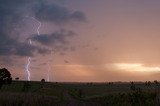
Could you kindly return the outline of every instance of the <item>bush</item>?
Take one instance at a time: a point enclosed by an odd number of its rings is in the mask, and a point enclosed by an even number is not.
[[[1,70],[0,68],[0,90],[3,84],[11,84],[12,80],[11,74],[10,73],[6,68],[2,68]]]

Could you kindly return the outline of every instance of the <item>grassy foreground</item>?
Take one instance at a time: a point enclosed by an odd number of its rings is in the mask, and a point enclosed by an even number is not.
[[[30,81],[32,82],[20,81],[13,81],[11,85],[3,85],[0,91],[0,106],[159,106],[160,104],[160,85],[158,84],[151,83],[150,85],[146,85],[145,83],[136,83],[132,84],[128,83],[113,83],[115,84],[109,83],[56,83],[42,82],[38,82]]]

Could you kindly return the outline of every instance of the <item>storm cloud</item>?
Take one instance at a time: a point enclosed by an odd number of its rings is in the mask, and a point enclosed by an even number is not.
[[[21,27],[25,27],[25,23],[21,20],[23,20],[25,16],[30,16],[34,17],[40,21],[45,22],[50,22],[54,24],[55,25],[61,25],[72,22],[76,21],[77,22],[82,22],[86,20],[85,14],[83,12],[79,11],[72,11],[64,7],[60,6],[56,4],[51,4],[43,0],[1,0],[0,3],[0,55],[5,56],[15,55],[18,56],[33,56],[35,52],[39,53],[40,54],[45,54],[49,52],[49,49],[38,46],[29,45],[27,41],[26,42],[22,42],[20,38],[19,40],[20,33],[15,30]],[[50,35],[46,34],[41,35],[32,37],[33,40],[38,42],[46,46],[51,46],[52,44],[56,45],[57,44],[61,44],[59,47],[62,48],[63,44],[65,44],[68,42],[66,38],[67,37],[74,34],[73,31],[68,31],[67,34],[62,31],[58,31],[60,32],[54,32]],[[56,47],[58,48],[58,46],[54,46]]]
[[[49,34],[44,34],[33,36],[31,39],[34,41],[36,41],[42,44],[43,45],[49,46],[53,46],[57,44],[62,45],[64,45],[68,43],[68,42],[67,38],[71,37],[76,34],[72,31],[66,31],[62,29],[58,31],[53,32],[55,33]]]
[[[3,36],[0,36],[1,41],[0,42],[0,55],[3,56],[17,55],[18,56],[34,56],[32,55],[36,52],[40,54],[50,53],[49,52],[49,50],[45,48],[34,46],[27,44],[29,43],[20,42],[15,39],[7,38],[5,38],[6,36],[3,38]]]
[[[77,21],[83,22],[86,21],[86,17],[84,13],[80,11],[72,11],[64,7],[54,4],[49,4],[41,2],[41,4],[39,5],[34,6],[33,11],[35,11],[35,17],[39,20],[43,22],[43,21],[47,21],[52,22],[55,24],[62,25],[70,22]]]

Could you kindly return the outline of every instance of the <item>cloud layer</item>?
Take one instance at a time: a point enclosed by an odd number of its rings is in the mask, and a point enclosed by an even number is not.
[[[71,11],[68,9],[64,7],[54,4],[49,4],[41,2],[41,4],[35,5],[33,8],[34,13],[35,11],[35,15],[37,19],[43,22],[43,21],[47,21],[52,22],[55,24],[61,25],[75,21],[81,21],[79,22],[83,21],[82,22],[86,20],[85,14],[83,12],[79,11]]]
[[[25,23],[21,20],[23,20],[25,16],[32,16],[39,20],[39,21],[46,22],[50,22],[54,24],[55,25],[59,25],[68,24],[75,21],[77,22],[81,22],[86,20],[86,18],[83,12],[79,11],[72,11],[64,7],[60,6],[56,4],[50,4],[46,2],[43,0],[2,0],[0,2],[0,56],[8,56],[12,55],[21,56],[33,56],[35,52],[39,53],[40,54],[44,54],[49,52],[49,49],[40,47],[40,46],[31,45],[30,46],[28,42],[22,42],[19,38],[20,34],[16,29],[20,27],[25,27]],[[61,30],[57,32],[53,32],[51,35],[45,34],[41,35],[32,37],[33,40],[38,42],[42,45],[44,45],[50,47],[53,45],[61,44],[61,46],[62,46],[68,42],[67,37],[69,37],[75,33],[72,31],[63,31]],[[52,46],[55,47],[57,46]]]
[[[55,33],[50,34],[46,34],[36,35],[32,35],[34,36],[29,39],[33,39],[31,40],[35,41],[41,44],[46,46],[50,46],[54,47],[60,45],[58,46],[63,46],[69,43],[67,39],[68,38],[73,36],[74,35],[76,34],[72,31],[69,31],[62,29],[58,31],[53,32]]]

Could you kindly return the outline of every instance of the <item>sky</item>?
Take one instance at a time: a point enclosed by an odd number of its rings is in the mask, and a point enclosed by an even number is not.
[[[120,81],[137,81],[160,80],[160,47],[159,49],[160,41],[160,34],[159,30],[160,26],[160,6],[160,0],[83,0],[1,0],[0,3],[0,68],[6,67],[11,73],[13,78],[19,77],[22,80],[28,80],[28,71],[30,72],[30,80],[39,81],[43,78],[48,81],[65,82],[97,82]],[[28,64],[28,70],[26,69]]]

